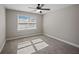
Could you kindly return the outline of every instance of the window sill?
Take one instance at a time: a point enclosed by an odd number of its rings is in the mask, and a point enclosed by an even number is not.
[[[21,31],[32,30],[36,30],[36,28],[30,28],[26,29],[20,29],[16,31]]]

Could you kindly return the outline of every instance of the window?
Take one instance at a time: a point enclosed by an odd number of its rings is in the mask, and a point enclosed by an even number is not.
[[[36,19],[34,17],[28,16],[17,16],[17,30],[21,30],[30,29],[36,29]]]

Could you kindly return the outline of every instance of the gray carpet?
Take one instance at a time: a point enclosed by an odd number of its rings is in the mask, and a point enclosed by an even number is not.
[[[1,53],[2,54],[78,54],[79,52],[79,48],[77,48],[68,44],[65,43],[52,38],[50,38],[46,36],[42,35],[37,35],[39,36],[35,36],[26,38],[17,39],[8,41],[6,41],[6,43]]]

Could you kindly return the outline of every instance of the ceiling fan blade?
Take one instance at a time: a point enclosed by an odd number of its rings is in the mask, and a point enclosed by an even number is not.
[[[41,7],[45,6],[43,5],[45,4],[41,4]]]
[[[31,7],[27,7],[31,9],[37,9],[32,7]]]
[[[49,10],[51,9],[43,8],[40,10]]]

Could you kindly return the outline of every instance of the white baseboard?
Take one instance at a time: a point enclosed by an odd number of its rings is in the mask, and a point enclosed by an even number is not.
[[[33,36],[43,34],[41,33],[37,33],[39,34],[34,34],[27,36],[20,36],[11,38],[7,38],[7,40],[12,40],[21,38]]]
[[[2,45],[0,49],[0,54],[5,44],[6,40],[5,40]]]
[[[73,46],[79,48],[79,45],[74,43],[69,42],[62,39],[58,38],[54,36],[52,36],[48,34],[43,34],[51,38],[54,38],[55,39],[63,42]]]

